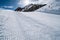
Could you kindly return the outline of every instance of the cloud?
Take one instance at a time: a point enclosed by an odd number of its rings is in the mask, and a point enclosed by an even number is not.
[[[0,8],[0,10],[3,10],[3,8]]]
[[[15,7],[11,6],[0,6],[0,8],[10,8],[10,9]]]
[[[55,6],[55,7],[51,9],[55,10],[59,10],[60,8],[60,6]]]
[[[7,10],[9,9],[0,8],[0,10]]]
[[[18,3],[18,5],[22,6],[22,7],[27,5],[30,4],[30,0],[20,0]]]
[[[60,2],[55,0],[47,0],[45,3],[47,3],[47,5],[37,10],[38,11],[50,12],[54,12],[59,11],[60,13]],[[42,2],[44,3],[44,1]]]
[[[33,3],[31,4],[47,4],[53,1],[51,0],[20,0],[18,3],[18,5],[23,6]]]
[[[13,8],[13,6],[2,6],[5,8]]]

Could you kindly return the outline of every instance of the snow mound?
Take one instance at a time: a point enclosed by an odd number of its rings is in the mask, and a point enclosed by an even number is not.
[[[60,40],[60,15],[48,14],[49,13],[35,12],[16,12],[12,11],[0,10],[0,40]]]

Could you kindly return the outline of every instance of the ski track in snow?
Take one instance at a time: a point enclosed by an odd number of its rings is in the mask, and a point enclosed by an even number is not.
[[[38,12],[29,12],[31,13],[25,12],[18,12],[10,11],[0,10],[0,40],[60,40],[60,24],[59,26],[60,20],[60,15],[56,15],[44,13]]]

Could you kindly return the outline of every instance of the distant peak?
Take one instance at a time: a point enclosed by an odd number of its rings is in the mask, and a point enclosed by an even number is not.
[[[14,11],[20,11],[27,12],[31,12],[36,10],[46,5],[47,4],[30,4],[26,6],[23,8],[19,7]]]

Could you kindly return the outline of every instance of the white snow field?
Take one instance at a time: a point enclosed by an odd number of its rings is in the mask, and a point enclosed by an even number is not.
[[[51,14],[49,13],[35,12],[17,12],[6,10],[0,10],[0,40],[60,40],[60,15]]]

